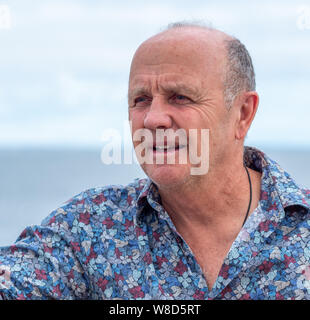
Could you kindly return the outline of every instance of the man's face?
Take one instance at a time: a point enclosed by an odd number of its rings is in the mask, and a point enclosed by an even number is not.
[[[196,153],[200,154],[201,149],[200,138],[201,129],[209,129],[210,137],[209,149],[210,153],[210,171],[215,165],[220,166],[225,159],[232,136],[233,129],[229,111],[224,105],[223,88],[223,76],[226,54],[222,42],[217,35],[210,32],[209,36],[200,33],[205,31],[195,30],[189,33],[189,29],[181,32],[172,30],[147,41],[138,49],[132,63],[129,84],[129,119],[132,123],[132,133],[139,129],[147,129],[151,132],[154,142],[146,151],[154,159],[153,164],[143,163],[142,167],[146,174],[160,187],[167,188],[181,184],[193,178],[190,168],[194,165],[190,163],[189,154],[190,145],[187,145],[187,160],[185,164],[178,162],[178,156],[182,146],[176,141],[175,148],[169,148],[169,137],[165,142],[167,147],[156,145],[156,129],[172,129],[174,133],[179,129],[184,129],[189,138],[189,129],[197,129],[198,140]],[[167,164],[167,156],[172,153],[176,156],[176,164]],[[165,157],[164,163],[156,164],[156,157],[159,153]],[[142,142],[134,140],[134,148]]]

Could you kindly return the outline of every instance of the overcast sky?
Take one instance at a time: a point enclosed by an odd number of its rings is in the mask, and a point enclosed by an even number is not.
[[[124,121],[127,117],[127,85],[130,62],[135,50],[140,43],[171,22],[187,19],[204,20],[216,27],[237,37],[246,45],[252,57],[257,77],[257,90],[260,96],[259,110],[245,144],[257,146],[301,146],[310,148],[310,1],[208,1],[173,1],[128,1],[10,0],[0,1],[0,146],[26,147],[31,146],[100,147],[102,132],[107,128],[114,128],[122,131]]]

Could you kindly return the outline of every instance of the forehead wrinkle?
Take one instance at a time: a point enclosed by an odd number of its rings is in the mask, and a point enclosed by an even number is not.
[[[198,91],[198,89],[193,86],[190,86],[184,83],[175,81],[169,81],[169,82],[161,84],[159,84],[159,88],[164,92],[168,92],[183,93],[194,95],[197,95]]]
[[[182,93],[197,96],[199,95],[199,89],[194,86],[189,86],[189,85],[182,82],[174,81],[168,81],[160,83],[157,80],[156,82],[153,86],[149,83],[142,84],[136,87],[129,91],[128,96],[129,99],[133,99],[132,98],[140,95],[149,94],[153,91],[158,92],[163,92],[164,94],[171,93]]]

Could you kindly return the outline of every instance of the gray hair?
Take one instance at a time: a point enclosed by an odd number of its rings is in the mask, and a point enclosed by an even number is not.
[[[256,87],[255,78],[255,74],[251,58],[249,53],[245,46],[237,38],[230,36],[230,39],[224,41],[227,52],[227,63],[223,81],[224,91],[224,98],[226,106],[229,110],[238,94],[244,91],[254,91]],[[207,24],[201,21],[193,22],[182,21],[169,24],[165,29],[166,30],[190,27],[201,28],[209,30],[217,30],[212,27],[210,23]]]
[[[234,38],[233,39],[225,41],[227,52],[227,68],[225,76],[224,85],[224,93],[225,103],[228,108],[231,107],[237,95],[243,91],[254,91],[256,87],[254,70],[251,58],[248,51],[244,45],[238,39]]]

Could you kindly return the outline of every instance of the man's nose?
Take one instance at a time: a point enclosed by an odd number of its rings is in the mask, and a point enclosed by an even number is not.
[[[154,130],[158,128],[171,128],[172,124],[172,120],[171,117],[168,112],[169,107],[162,99],[158,98],[153,98],[152,102],[149,109],[146,114],[144,120],[144,127],[151,130]]]

